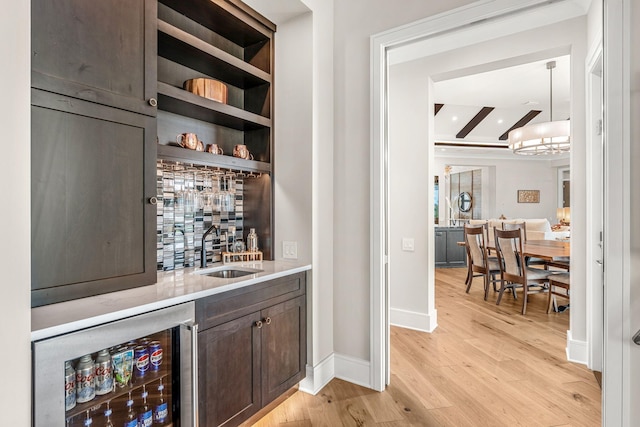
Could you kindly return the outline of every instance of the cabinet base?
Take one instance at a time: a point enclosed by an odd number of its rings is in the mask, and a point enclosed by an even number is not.
[[[295,385],[273,401],[261,409],[241,424],[239,427],[250,427],[257,423],[261,419],[281,404],[290,397],[294,395],[298,390],[299,386]]]

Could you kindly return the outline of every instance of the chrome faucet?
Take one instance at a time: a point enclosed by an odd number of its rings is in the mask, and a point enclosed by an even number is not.
[[[205,232],[202,237],[201,258],[201,262],[200,267],[202,268],[206,268],[207,266],[207,255],[206,248],[205,244],[206,238],[209,234],[215,230],[216,232],[216,236],[220,236],[220,226],[216,224],[212,224]]]

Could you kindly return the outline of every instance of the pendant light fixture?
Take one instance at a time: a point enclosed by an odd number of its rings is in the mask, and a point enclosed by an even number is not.
[[[565,153],[570,151],[570,120],[553,121],[553,70],[556,65],[556,61],[549,61],[546,66],[550,73],[550,121],[525,126],[515,129],[510,132],[508,137],[509,143],[509,147],[514,153],[524,155],[541,155]]]

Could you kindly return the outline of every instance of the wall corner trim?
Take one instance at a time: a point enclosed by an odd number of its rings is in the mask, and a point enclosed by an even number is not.
[[[335,376],[335,363],[334,354],[332,353],[323,360],[314,366],[307,364],[306,369],[306,377],[299,383],[299,390],[308,394],[315,395],[331,381]]]
[[[571,330],[567,330],[567,343],[566,352],[568,361],[581,364],[588,365],[588,358],[589,348],[586,341],[573,340]]]
[[[437,310],[433,309],[431,313],[423,313],[394,308],[390,308],[390,324],[394,326],[425,332],[432,333],[437,327]]]

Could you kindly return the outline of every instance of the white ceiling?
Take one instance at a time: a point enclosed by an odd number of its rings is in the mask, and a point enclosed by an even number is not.
[[[545,64],[552,60],[556,61],[556,67],[553,71],[553,120],[570,119],[570,55],[558,57],[517,65],[440,81],[434,83],[434,101],[444,105],[435,118],[435,136],[437,142],[483,143],[506,145],[506,141],[499,141],[499,137],[531,110],[542,110],[529,124],[550,121],[550,74]],[[456,134],[485,106],[496,108],[463,139],[456,138]]]
[[[546,68],[547,61],[556,60],[557,66],[553,72],[553,119],[557,120],[569,118],[570,104],[570,57],[566,55],[515,65],[507,61],[503,64],[491,64],[492,69],[479,71],[458,70],[455,77],[442,75],[435,85],[435,102],[445,104],[435,119],[435,133],[437,141],[477,142],[499,144],[498,137],[530,110],[543,110],[530,124],[549,120],[549,72]],[[302,14],[310,12],[309,8],[300,0],[243,0],[250,6],[278,25]],[[534,15],[531,20],[533,26],[539,26],[541,22],[549,23],[584,14],[590,0],[576,0],[565,2],[553,2],[539,11],[540,16]],[[436,156],[512,157],[516,156],[506,149],[470,148],[448,148],[436,148]],[[496,107],[463,141],[454,137],[464,126],[484,106]],[[419,42],[394,51],[393,64],[413,59],[417,52],[424,52]],[[499,28],[504,28],[505,22],[499,22]],[[492,32],[490,38],[497,36]],[[535,155],[535,160],[542,160]]]
[[[242,1],[257,11],[277,25],[285,22],[295,17],[305,13],[310,12],[310,9],[299,0],[244,0]]]

